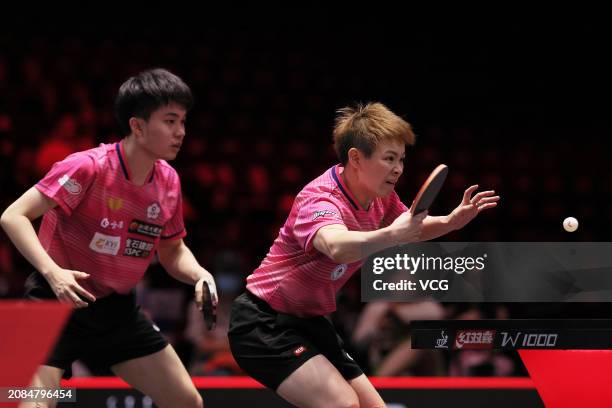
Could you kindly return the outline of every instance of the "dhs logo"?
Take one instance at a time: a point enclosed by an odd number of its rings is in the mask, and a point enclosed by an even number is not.
[[[340,264],[342,265],[338,265],[331,273],[331,277],[330,275],[332,281],[335,281],[341,278],[345,273],[347,269],[347,264]]]

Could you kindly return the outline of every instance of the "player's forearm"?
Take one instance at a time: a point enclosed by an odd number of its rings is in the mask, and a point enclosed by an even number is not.
[[[435,217],[431,216],[427,216],[423,221],[423,226],[419,240],[420,241],[425,241],[437,238],[446,234],[454,230],[451,224],[448,216],[439,216]]]
[[[15,246],[24,257],[42,274],[46,277],[53,271],[59,269],[59,267],[48,254],[44,249],[39,240],[31,222],[26,216],[13,213],[7,210],[0,219],[0,224]]]
[[[334,261],[340,263],[352,263],[366,258],[370,255],[387,248],[399,244],[392,229],[388,228],[383,228],[378,230],[365,232],[357,231],[340,231],[326,239],[324,243],[326,250],[322,251],[328,255]]]
[[[160,262],[166,271],[174,278],[182,282],[193,285],[201,278],[210,276],[209,272],[204,269],[197,261],[193,254],[186,245],[181,244],[169,251],[160,252]]]

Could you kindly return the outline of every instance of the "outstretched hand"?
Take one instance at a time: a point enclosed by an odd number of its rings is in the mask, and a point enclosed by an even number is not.
[[[81,308],[88,307],[88,303],[84,299],[94,303],[96,300],[95,296],[81,286],[78,281],[87,279],[90,275],[84,272],[65,269],[60,268],[46,277],[50,286],[60,302],[65,303],[75,308]]]
[[[473,185],[465,190],[461,203],[453,210],[449,216],[449,222],[454,230],[462,228],[476,217],[480,212],[497,206],[500,196],[496,195],[494,190],[483,191],[476,194],[472,197],[472,194],[478,189],[479,185]]]

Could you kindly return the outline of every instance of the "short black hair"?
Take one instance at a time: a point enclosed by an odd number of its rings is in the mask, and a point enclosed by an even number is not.
[[[165,69],[158,68],[141,72],[137,75],[130,78],[122,84],[115,100],[115,113],[123,134],[128,135],[131,131],[129,124],[130,118],[137,117],[148,120],[152,112],[161,107],[166,106],[172,102],[176,103],[184,107],[187,111],[191,109],[193,102],[192,92],[182,79]]]

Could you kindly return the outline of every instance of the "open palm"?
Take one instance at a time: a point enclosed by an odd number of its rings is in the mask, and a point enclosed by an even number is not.
[[[471,221],[482,211],[496,207],[500,197],[496,195],[494,190],[483,191],[476,194],[472,197],[472,194],[478,189],[479,185],[473,185],[465,190],[462,200],[458,207],[455,208],[450,215],[450,222],[454,230],[462,228]]]

